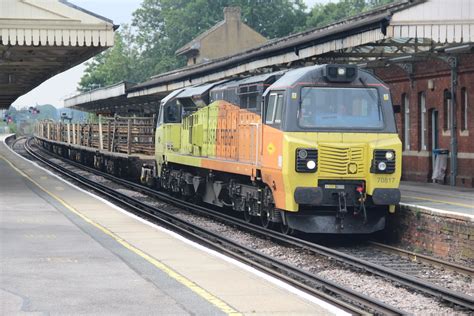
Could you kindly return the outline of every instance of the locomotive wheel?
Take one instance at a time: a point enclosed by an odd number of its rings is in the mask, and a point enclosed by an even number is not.
[[[252,217],[250,213],[250,207],[248,206],[244,208],[243,216],[245,221],[248,223],[251,223],[252,221]]]
[[[282,234],[287,235],[294,235],[295,232],[294,229],[290,228],[287,224],[280,223],[280,230]]]
[[[282,221],[280,224],[280,230],[282,234],[287,235],[294,235],[295,232],[294,229],[290,228],[288,224],[287,225],[286,215],[283,211],[282,213]]]
[[[264,228],[271,229],[273,228],[273,224],[275,224],[269,219],[271,218],[270,213],[268,210],[264,209],[264,211],[263,209],[260,216],[261,222],[261,224]]]

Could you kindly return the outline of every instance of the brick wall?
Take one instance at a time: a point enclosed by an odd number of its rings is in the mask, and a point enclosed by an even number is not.
[[[393,65],[389,67],[376,69],[375,73],[390,86],[394,104],[402,105],[401,113],[396,115],[397,125],[400,136],[404,144],[403,165],[402,179],[417,181],[431,181],[432,161],[432,148],[450,148],[450,130],[445,128],[447,118],[446,109],[445,91],[451,91],[451,78],[449,66],[445,61],[431,59],[414,63],[411,81],[407,73],[401,67]],[[458,152],[461,153],[458,158],[458,169],[457,184],[463,186],[474,187],[474,134],[474,77],[474,54],[467,54],[459,58],[458,88],[456,92],[457,104],[457,118]],[[404,129],[406,125],[405,120],[403,94],[408,95],[409,105],[409,150],[405,146],[406,142]],[[420,103],[420,94],[424,94],[426,111],[424,115],[425,124],[424,135],[426,148],[421,148],[421,121],[422,117]],[[463,108],[462,91],[464,87],[468,98],[467,123],[468,130],[463,130]],[[434,144],[432,139],[433,117],[433,111],[437,111],[439,127],[436,133],[438,140],[438,145]],[[445,180],[449,182],[449,162]],[[428,88],[431,83],[432,89]]]
[[[414,207],[409,207],[403,206],[395,214],[389,216],[387,224],[387,232],[390,237],[395,239],[393,241],[416,252],[429,254],[446,259],[448,258],[457,262],[462,263],[474,264],[474,222],[471,218],[456,215],[435,213],[430,211]]]

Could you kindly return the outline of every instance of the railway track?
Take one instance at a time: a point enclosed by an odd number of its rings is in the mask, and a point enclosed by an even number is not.
[[[26,140],[25,149],[28,154],[57,172],[103,195],[137,214],[161,225],[171,229],[188,238],[205,245],[210,248],[230,256],[284,281],[310,294],[320,298],[352,314],[363,315],[370,313],[383,315],[404,314],[404,312],[375,299],[306,272],[258,252],[219,235],[184,221],[160,208],[153,207],[89,179],[50,161],[49,159],[34,151]]]
[[[466,266],[443,260],[425,255],[402,249],[388,245],[373,241],[367,242],[373,247],[377,248],[386,253],[394,254],[416,263],[420,266],[420,262],[424,268],[427,265],[431,265],[440,267],[448,269],[465,275],[473,279],[474,279],[474,268]]]
[[[108,179],[119,183],[133,189],[158,198],[167,202],[177,204],[181,207],[186,208],[205,216],[211,215],[213,219],[235,226],[250,233],[269,239],[278,243],[302,249],[309,252],[331,258],[339,262],[360,270],[368,272],[401,284],[406,287],[437,298],[466,310],[470,311],[474,309],[473,299],[471,296],[455,292],[433,284],[412,274],[407,273],[405,266],[397,270],[396,264],[390,266],[384,265],[380,262],[369,261],[370,258],[346,251],[340,251],[288,236],[282,235],[273,231],[263,230],[260,226],[250,225],[245,222],[215,211],[178,200],[163,193],[155,191],[132,182],[126,181],[98,171],[94,169],[83,166],[68,160],[69,163],[77,167],[102,176]],[[472,269],[464,269],[443,261],[444,266],[451,269],[457,269],[457,271],[468,275],[472,275]],[[385,314],[400,313],[401,311],[395,309],[389,312],[387,306],[385,311],[378,310],[373,304],[368,311],[372,312]],[[308,277],[307,273],[303,272],[300,269],[288,274],[303,280]],[[336,294],[342,296],[344,293],[338,291],[333,287],[328,294],[332,295]],[[271,266],[278,266],[280,270],[286,264],[279,263],[275,265],[267,261],[264,265]],[[373,244],[373,247],[384,248],[386,253],[388,249],[386,245],[377,244]],[[363,305],[367,308],[368,306],[366,301]],[[321,285],[324,289],[327,285]],[[345,301],[350,301],[353,297]],[[390,249],[392,252],[396,249]],[[430,259],[428,256],[426,260]]]

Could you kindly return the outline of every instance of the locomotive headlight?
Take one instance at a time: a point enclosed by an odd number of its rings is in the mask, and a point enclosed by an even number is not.
[[[394,152],[392,151],[387,151],[385,155],[385,157],[388,161],[392,161],[394,158]]]
[[[341,76],[345,76],[346,72],[346,68],[342,67],[339,67],[338,70],[338,75]]]
[[[296,151],[295,171],[303,173],[314,173],[317,171],[318,157],[318,150],[315,148],[297,148]]]
[[[394,150],[380,149],[376,149],[374,152],[370,170],[371,173],[380,173],[391,174],[395,172],[396,166],[396,153]]]
[[[298,157],[301,159],[306,159],[308,155],[308,154],[307,150],[303,149],[302,149],[298,151]]]
[[[312,160],[308,161],[306,165],[309,170],[314,170],[316,167],[316,162]]]

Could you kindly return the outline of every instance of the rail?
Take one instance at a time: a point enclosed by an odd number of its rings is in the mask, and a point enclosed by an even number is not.
[[[174,230],[180,234],[203,244],[222,253],[226,254],[284,281],[298,288],[333,304],[350,313],[360,315],[369,313],[397,315],[406,313],[380,301],[307,272],[237,243],[222,236],[190,223],[171,214],[162,208],[151,206],[108,187],[91,180],[53,162],[49,159],[31,149],[28,140],[24,145],[27,153],[58,172],[107,197],[138,214]],[[67,161],[72,165],[89,170],[127,186],[132,186],[141,191],[151,193],[170,203],[180,203],[182,207],[192,209],[201,213],[210,211],[202,207],[173,198],[126,180],[123,180],[87,167]]]

